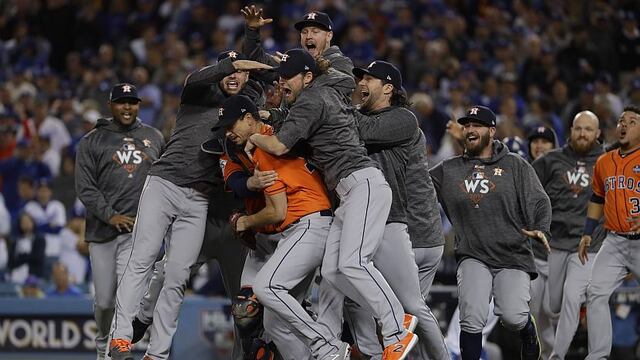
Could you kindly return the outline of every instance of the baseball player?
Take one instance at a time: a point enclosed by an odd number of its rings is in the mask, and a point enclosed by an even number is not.
[[[254,238],[246,241],[250,248],[241,275],[241,290],[233,299],[232,313],[239,330],[239,336],[243,342],[245,360],[280,358],[281,353],[292,359],[308,359],[312,357],[308,346],[292,332],[289,326],[259,302],[253,291],[256,276],[275,250],[281,237],[275,225],[269,224],[247,231],[237,232],[239,241],[245,241],[249,236]],[[262,171],[256,168],[249,157],[228,138],[223,144],[226,152],[220,159],[226,186],[237,196],[244,199],[246,214],[255,214],[267,205],[262,190],[275,184],[279,174],[272,170]],[[299,289],[307,289],[312,280],[311,275],[299,285]],[[307,294],[303,290],[295,293],[297,301],[302,302]],[[225,137],[227,133],[223,132],[216,137]],[[237,213],[231,216],[237,221]],[[222,129],[216,124],[217,131]]]
[[[228,223],[228,219],[233,210],[241,208],[243,204],[231,193],[221,190],[213,193],[210,198],[204,240],[197,260],[191,270],[192,274],[196,273],[201,265],[213,259],[218,260],[226,293],[232,296],[240,292],[240,279],[246,255],[247,250],[240,242],[233,240],[233,233]],[[138,342],[144,335],[153,320],[153,313],[164,279],[164,265],[166,258],[166,254],[161,262],[156,263],[147,292],[142,299],[138,313],[132,322],[133,332],[132,343]],[[202,151],[213,155],[215,162],[224,153],[223,144],[216,139],[211,139],[201,145]],[[263,103],[261,86],[250,78],[246,83],[244,91],[253,94],[259,103]],[[216,61],[220,62],[230,56],[233,60],[247,60],[243,54],[233,50],[220,53]],[[233,358],[239,360],[242,356],[240,336],[236,336],[234,341]],[[260,177],[257,173],[249,182],[253,184],[259,181]]]
[[[417,341],[417,337],[403,327],[404,310],[387,282],[372,262],[373,256],[380,242],[391,204],[391,191],[381,171],[376,168],[376,163],[367,156],[366,150],[360,143],[352,111],[344,101],[344,95],[336,88],[353,87],[354,83],[352,78],[328,67],[328,62],[320,60],[318,64],[307,51],[293,48],[285,53],[277,70],[283,83],[285,102],[291,106],[287,117],[276,135],[253,134],[245,149],[250,151],[253,145],[277,156],[285,154],[300,141],[307,143],[311,149],[310,161],[322,171],[327,188],[331,191],[336,190],[341,202],[336,211],[327,244],[321,272],[329,274],[340,271],[346,280],[333,284],[344,294],[359,304],[368,307],[381,324],[384,345],[392,353],[386,358],[395,359],[404,358]]]
[[[451,221],[456,235],[455,250],[458,266],[457,272],[461,329],[460,346],[463,360],[480,359],[482,347],[482,330],[486,324],[489,303],[492,297],[495,304],[494,312],[508,329],[519,332],[522,341],[521,359],[540,359],[540,350],[535,323],[529,308],[531,278],[536,278],[532,247],[530,237],[542,242],[548,250],[547,238],[551,219],[551,205],[532,167],[521,157],[509,151],[503,143],[494,140],[496,121],[495,114],[488,108],[481,106],[472,106],[457,122],[463,125],[464,154],[442,162],[429,171],[445,212]]]
[[[131,231],[134,225],[139,198],[145,178],[153,162],[158,159],[165,145],[162,135],[155,129],[142,123],[137,117],[140,100],[135,86],[127,83],[116,84],[111,90],[109,104],[112,116],[108,119],[99,119],[94,129],[84,136],[78,144],[76,163],[76,194],[87,209],[85,238],[88,242],[95,289],[94,306],[94,316],[97,324],[96,347],[98,359],[104,359],[107,348],[107,341],[114,310],[117,278],[122,276],[132,246]]]
[[[564,359],[578,325],[581,304],[586,301],[586,293],[593,260],[584,265],[578,260],[578,237],[582,233],[588,200],[591,196],[591,183],[593,168],[598,157],[604,152],[597,140],[600,134],[598,117],[590,111],[582,111],[574,117],[568,144],[560,149],[554,150],[539,158],[532,164],[546,192],[550,198],[552,206],[551,238],[550,245],[552,250],[548,257],[548,293],[550,310],[559,315],[551,359]],[[604,236],[603,232],[599,231],[597,241],[598,245]],[[590,250],[598,250],[594,245]]]
[[[294,24],[295,29],[300,32],[300,43],[301,47],[309,52],[314,59],[321,57],[329,61],[331,67],[347,75],[352,76],[353,63],[350,58],[344,55],[338,46],[330,44],[333,37],[333,24],[329,16],[323,12],[315,11],[304,15],[304,17]],[[273,66],[277,66],[280,60],[282,54],[278,53],[276,57],[271,56],[265,52],[261,45],[260,32],[261,27],[272,22],[271,18],[263,19],[263,8],[256,8],[254,5],[244,7],[241,11],[245,18],[245,35],[243,41],[242,51],[250,59],[262,62]],[[273,80],[278,80],[277,75]]]
[[[383,61],[374,61],[366,69],[354,68],[353,73],[355,77],[361,79],[358,84],[363,101],[359,111],[356,115],[360,139],[364,141],[369,155],[380,164],[383,173],[392,190],[392,203],[390,213],[387,219],[382,240],[372,259],[400,301],[405,311],[416,316],[418,333],[431,359],[447,359],[448,355],[438,323],[425,302],[420,289],[417,266],[414,258],[407,228],[407,202],[406,169],[413,147],[420,135],[417,119],[406,107],[406,100],[400,72],[393,64]],[[374,326],[367,335],[372,335],[376,339]],[[405,322],[411,322],[412,315],[407,315]],[[360,333],[353,338],[361,338]],[[433,205],[438,205],[434,198]],[[330,278],[330,282],[337,282]]]
[[[131,359],[132,322],[145,289],[144,277],[150,272],[167,232],[171,228],[168,242],[165,246],[167,257],[164,268],[165,279],[155,307],[149,346],[145,356],[153,360],[168,358],[172,338],[177,326],[178,313],[191,267],[197,259],[203,240],[210,194],[221,188],[222,178],[219,165],[215,158],[201,151],[201,144],[209,137],[211,124],[216,121],[218,113],[217,107],[224,98],[250,89],[246,86],[250,70],[269,69],[267,65],[247,60],[236,60],[231,56],[212,66],[208,66],[190,74],[186,79],[177,116],[176,127],[162,157],[153,164],[141,195],[137,217],[133,231],[133,247],[124,273],[118,284],[115,319],[112,332],[111,353],[114,360]],[[254,99],[262,95],[253,93]]]
[[[239,217],[236,222],[236,230],[240,232],[253,228],[260,228],[267,225],[272,225],[277,236],[277,248],[256,275],[253,286],[254,291],[258,299],[265,307],[265,313],[270,312],[290,326],[292,331],[300,337],[311,350],[311,354],[318,359],[348,359],[349,348],[347,344],[334,337],[330,331],[314,321],[295,297],[296,293],[306,293],[309,285],[305,280],[310,278],[322,262],[325,244],[331,224],[332,218],[331,204],[323,182],[317,171],[301,157],[278,158],[259,149],[255,149],[252,155],[253,161],[263,170],[275,171],[279,176],[274,184],[264,189],[265,205],[261,210],[253,214]],[[252,134],[272,135],[274,129],[260,121],[257,109],[248,98],[241,96],[229,98],[222,106],[224,111],[218,125],[226,132],[226,136],[238,145],[243,145]],[[274,339],[283,358],[288,359],[301,359],[293,354],[287,353],[285,344],[278,343],[278,339]],[[265,322],[265,330],[269,330],[269,324]]]
[[[640,147],[640,108],[636,106],[627,106],[622,113],[616,127],[620,148],[609,151],[599,157],[595,165],[592,181],[593,194],[589,202],[583,234],[579,247],[579,258],[584,265],[589,261],[588,253],[594,231],[603,215],[605,228],[608,232],[593,262],[590,283],[587,289],[587,314],[589,353],[586,360],[607,359],[611,351],[612,331],[609,304],[610,295],[622,282],[624,277],[630,273],[640,278],[640,240],[640,212]]]
[[[549,282],[549,275],[548,254],[543,245],[539,242],[533,242],[534,261],[538,275],[537,279],[532,280],[531,289],[531,299],[530,304],[531,312],[535,318],[540,342],[542,350],[542,359],[546,360],[550,357],[554,343],[558,311],[552,311],[549,304],[549,288],[558,284],[553,277]],[[530,162],[538,159],[554,149],[558,147],[555,133],[550,127],[541,126],[533,129],[528,136],[528,151]]]

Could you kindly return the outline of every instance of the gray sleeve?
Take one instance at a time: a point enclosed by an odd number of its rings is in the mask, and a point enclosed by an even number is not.
[[[533,167],[543,187],[547,184],[548,180],[546,177],[546,157],[548,156],[542,156],[534,161],[532,164]]]
[[[324,101],[318,101],[315,93],[309,92],[299,97],[290,109],[287,117],[279,131],[275,135],[279,141],[290,150],[298,141],[308,139],[320,126],[323,118],[324,106]]]
[[[517,193],[520,198],[521,210],[525,217],[525,225],[528,230],[539,230],[545,233],[547,239],[551,239],[550,227],[552,215],[552,209],[549,197],[546,193],[532,166],[523,159],[514,156],[518,162],[517,163],[519,170],[519,176],[516,180]]]
[[[90,143],[89,139],[85,137],[80,141],[77,152],[75,170],[75,179],[76,193],[78,197],[85,206],[87,210],[104,222],[108,223],[112,216],[118,214],[109,204],[97,186],[97,164],[91,153]]]
[[[269,119],[265,120],[265,122],[273,127],[276,134],[280,129],[286,118],[289,112],[289,108],[272,108],[268,110],[270,114]]]
[[[261,44],[260,32],[259,29],[253,29],[245,25],[245,35],[243,39],[242,46],[242,50],[243,54],[251,60],[257,61],[266,64],[276,67],[279,65],[270,55],[265,52]]]
[[[418,128],[417,120],[411,113],[402,111],[393,111],[383,114],[379,119],[362,114],[358,111],[356,116],[360,138],[368,145],[381,145],[396,146],[413,140]]]
[[[441,194],[441,187],[443,176],[443,162],[440,162],[439,164],[432,168],[429,172],[434,187],[439,201],[442,202],[440,192]]]

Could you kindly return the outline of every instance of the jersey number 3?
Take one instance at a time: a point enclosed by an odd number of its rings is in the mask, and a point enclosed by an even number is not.
[[[636,215],[640,214],[640,198],[634,197],[630,198],[629,199],[630,204],[631,202],[632,208],[630,211],[631,216],[632,215]]]

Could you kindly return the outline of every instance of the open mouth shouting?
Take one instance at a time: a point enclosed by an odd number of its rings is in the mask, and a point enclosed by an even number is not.
[[[122,119],[127,122],[134,120],[134,116],[133,113],[126,111],[121,113]]]
[[[318,50],[314,40],[307,40],[305,43],[305,47],[306,49],[314,58],[318,56]]]
[[[370,93],[368,89],[364,89],[364,87],[361,91],[361,93],[362,103],[366,103],[370,96]]]
[[[234,79],[230,79],[226,81],[226,88],[231,91],[238,91],[239,89],[239,82],[236,80]]]
[[[626,137],[627,132],[626,129],[622,128],[620,131],[619,138],[619,140],[624,140]]]

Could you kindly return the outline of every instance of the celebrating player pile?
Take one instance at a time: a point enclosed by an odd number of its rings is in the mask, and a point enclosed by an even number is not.
[[[426,301],[443,252],[444,239],[438,201],[451,222],[455,235],[461,360],[479,360],[483,352],[483,335],[490,309],[519,340],[521,360],[564,359],[578,324],[581,303],[587,302],[590,359],[605,359],[611,351],[612,334],[608,298],[628,273],[640,274],[640,109],[629,105],[621,114],[616,128],[620,147],[605,153],[600,142],[600,120],[589,110],[580,111],[573,120],[568,144],[555,150],[557,137],[551,128],[537,127],[529,138],[532,164],[495,138],[499,127],[509,121],[482,105],[469,106],[450,128],[462,145],[462,155],[445,159],[430,170],[426,160],[426,138],[408,104],[398,64],[380,60],[358,68],[332,43],[334,25],[328,14],[316,11],[305,14],[295,25],[302,47],[270,55],[261,47],[260,28],[272,22],[260,9],[250,5],[241,10],[246,20],[242,51],[230,50],[219,54],[217,63],[190,73],[184,81],[175,128],[168,143],[136,118],[141,99],[132,83],[114,85],[109,102],[113,118],[100,120],[78,145],[77,192],[89,211],[87,231],[96,287],[95,315],[98,326],[96,345],[99,359],[130,360],[132,347],[150,327],[150,339],[144,360],[168,360],[188,277],[209,259],[220,260],[236,328],[234,360],[450,359],[454,349],[447,349],[437,320]],[[318,287],[317,315],[309,308],[307,299],[315,283]]]

